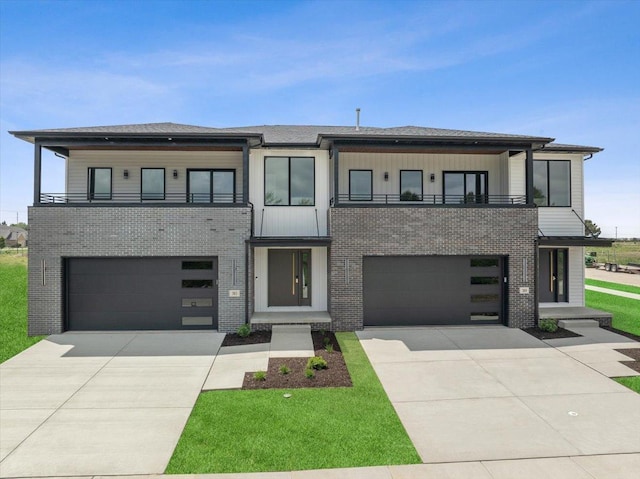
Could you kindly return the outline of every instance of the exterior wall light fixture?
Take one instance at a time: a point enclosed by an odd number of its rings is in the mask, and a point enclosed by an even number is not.
[[[173,173],[173,178],[176,179],[178,178],[178,170],[175,170],[174,168]]]
[[[124,179],[128,179],[129,177],[129,172],[126,168],[123,172],[123,175]]]
[[[388,181],[389,179],[389,174],[388,172],[384,172],[384,181]]]
[[[431,183],[435,182],[435,175],[436,174],[432,173],[430,175],[430,182],[433,182]]]

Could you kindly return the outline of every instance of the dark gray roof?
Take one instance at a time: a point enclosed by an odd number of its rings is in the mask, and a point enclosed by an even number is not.
[[[603,148],[597,147],[580,145],[564,144],[553,142],[545,145],[542,150],[558,152],[563,152],[596,153],[604,150]]]
[[[409,126],[383,128],[379,127],[331,126],[307,125],[268,125],[222,128],[214,128],[166,122],[139,124],[34,130],[28,131],[10,131],[16,137],[32,142],[38,137],[51,137],[64,138],[101,136],[110,137],[160,137],[164,136],[210,138],[253,138],[252,144],[269,146],[286,145],[319,146],[325,140],[338,139],[361,140],[398,140],[472,142],[535,143],[550,151],[598,152],[602,150],[596,147],[550,143],[554,138],[510,134]]]
[[[357,129],[353,126],[327,126],[305,125],[264,125],[260,126],[254,126],[227,128],[222,128],[218,130],[236,133],[258,133],[263,135],[265,144],[269,145],[286,144],[299,144],[314,145],[319,143],[321,138],[339,138],[368,139],[381,138],[422,139],[426,140],[430,139],[473,140],[512,140],[533,141],[547,143],[553,139],[550,138],[535,137],[520,135],[433,128],[413,126],[391,127],[387,128],[377,127],[368,127],[364,126]]]
[[[162,135],[166,134],[197,133],[215,133],[219,131],[218,129],[191,125],[179,124],[167,122],[155,123],[135,124],[104,126],[80,127],[69,128],[47,129],[17,132],[10,132],[14,134],[23,134],[34,133],[44,135],[51,133],[56,134],[72,134],[77,133],[96,134],[158,134]]]

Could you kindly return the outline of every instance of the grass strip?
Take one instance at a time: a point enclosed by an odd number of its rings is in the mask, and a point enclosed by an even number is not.
[[[420,458],[405,431],[354,333],[336,333],[353,382],[353,388],[274,390],[234,390],[205,392],[200,395],[165,472],[173,474],[236,473],[354,467],[393,464],[408,464],[421,463]],[[292,397],[284,398],[283,393],[291,393]]]
[[[609,282],[603,281],[598,280],[586,279],[584,284],[588,285],[610,289],[618,291],[627,292],[636,294],[640,294],[640,287]]]
[[[640,394],[640,376],[632,376],[630,377],[624,377],[614,378],[616,381],[632,390]]]
[[[593,308],[609,312],[613,314],[613,318],[612,327],[640,336],[640,302],[637,300],[594,291],[586,290],[585,295],[587,307]]]
[[[0,364],[44,338],[44,336],[27,337],[27,274],[26,261],[11,258],[11,261],[0,261]]]

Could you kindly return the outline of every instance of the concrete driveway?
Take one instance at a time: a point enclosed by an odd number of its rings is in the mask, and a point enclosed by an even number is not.
[[[534,458],[572,457],[605,454],[640,453],[640,396],[610,379],[589,364],[612,361],[615,347],[640,347],[640,344],[597,328],[586,328],[585,336],[574,340],[555,340],[557,348],[536,339],[521,330],[502,327],[370,329],[358,333],[362,344],[411,439],[425,463],[444,463],[460,461],[486,461]]]
[[[69,333],[51,336],[0,365],[0,418],[2,429],[0,436],[0,477],[136,474],[163,473],[175,447],[222,342],[225,334],[198,331],[194,332]]]

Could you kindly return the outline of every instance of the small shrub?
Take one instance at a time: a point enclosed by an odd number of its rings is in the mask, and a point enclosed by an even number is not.
[[[249,324],[244,324],[238,328],[237,333],[240,337],[244,338],[248,337],[251,333],[251,328]]]
[[[323,340],[324,344],[326,345],[330,343],[331,341],[332,340],[328,337],[324,337]]]
[[[291,370],[290,369],[289,367],[285,365],[281,365],[279,368],[279,370],[280,374],[285,375],[289,374]]]
[[[315,376],[315,372],[313,369],[309,368],[308,368],[305,370],[305,374],[306,378],[311,379],[313,379]]]
[[[307,365],[307,369],[313,369],[317,370],[326,369],[327,367],[327,362],[321,357],[315,356],[317,357],[312,357],[308,359]]]
[[[557,321],[553,319],[543,319],[539,321],[539,325],[538,326],[540,330],[551,333],[556,332],[558,329]]]
[[[322,336],[326,336],[326,330],[321,330],[319,331]]]
[[[266,379],[266,372],[264,371],[256,371],[253,376],[255,381],[265,381]]]
[[[332,353],[334,350],[333,344],[326,344],[325,349],[328,353]]]

